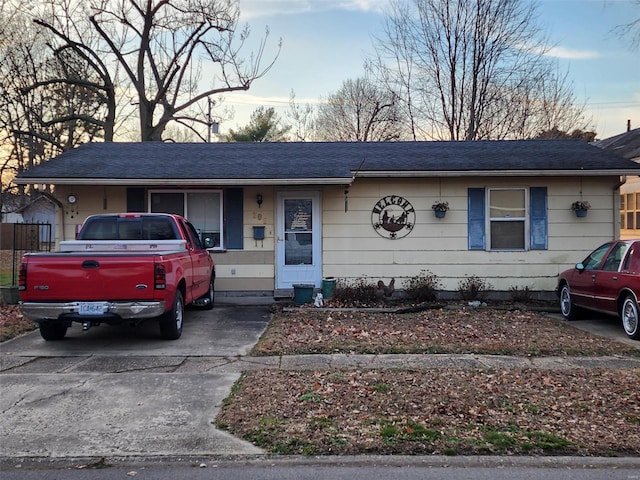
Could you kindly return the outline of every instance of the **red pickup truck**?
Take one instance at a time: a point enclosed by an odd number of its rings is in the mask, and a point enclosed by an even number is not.
[[[190,304],[206,309],[213,309],[215,272],[213,261],[192,224],[177,215],[153,213],[99,214],[88,217],[83,224],[75,240],[60,242],[60,250],[52,253],[33,253],[25,255],[20,266],[19,277],[20,306],[24,316],[38,323],[41,336],[46,340],[61,340],[73,322],[81,323],[84,330],[102,323],[112,324],[129,323],[135,324],[153,318],[158,320],[161,338],[170,340],[179,338],[182,334],[184,307]]]

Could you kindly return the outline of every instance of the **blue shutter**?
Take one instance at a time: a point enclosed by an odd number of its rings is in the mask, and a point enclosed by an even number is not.
[[[145,200],[146,198],[145,193],[145,189],[140,187],[132,187],[126,189],[126,212],[146,212],[145,205]]]
[[[469,250],[485,250],[485,188],[468,188],[468,246]]]
[[[547,196],[547,187],[530,187],[530,248],[533,250],[546,250],[548,246]]]
[[[225,199],[224,203],[225,217],[225,235],[226,239],[225,246],[228,249],[243,249],[243,188],[230,188],[225,190]]]

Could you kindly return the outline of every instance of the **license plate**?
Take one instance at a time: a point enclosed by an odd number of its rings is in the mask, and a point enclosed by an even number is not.
[[[81,315],[100,315],[104,314],[107,309],[107,305],[103,302],[83,302],[79,304],[79,309],[78,313]]]

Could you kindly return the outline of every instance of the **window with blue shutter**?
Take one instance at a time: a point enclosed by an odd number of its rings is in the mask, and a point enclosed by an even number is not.
[[[530,187],[529,192],[529,250],[546,250],[548,245],[547,187]],[[486,217],[487,213],[486,202],[486,190],[482,188],[468,188],[468,250],[485,250],[487,246]],[[524,240],[513,237],[524,233],[518,234],[517,226],[523,222],[512,215],[499,215],[505,209],[500,203],[500,198],[496,197],[496,203],[493,207],[497,212],[490,219],[491,229],[489,233],[491,244],[489,249],[502,250],[517,249],[524,245]],[[496,192],[503,193],[498,188]],[[506,234],[505,238],[499,237]],[[516,248],[516,244],[521,246]]]

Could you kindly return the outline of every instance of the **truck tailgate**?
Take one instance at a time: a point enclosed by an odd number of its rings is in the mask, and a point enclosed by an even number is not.
[[[103,300],[148,300],[154,297],[154,270],[155,254],[96,254],[92,255],[63,253],[54,253],[50,254],[28,254],[27,283],[24,298],[28,301],[65,301],[82,300],[86,301]]]

